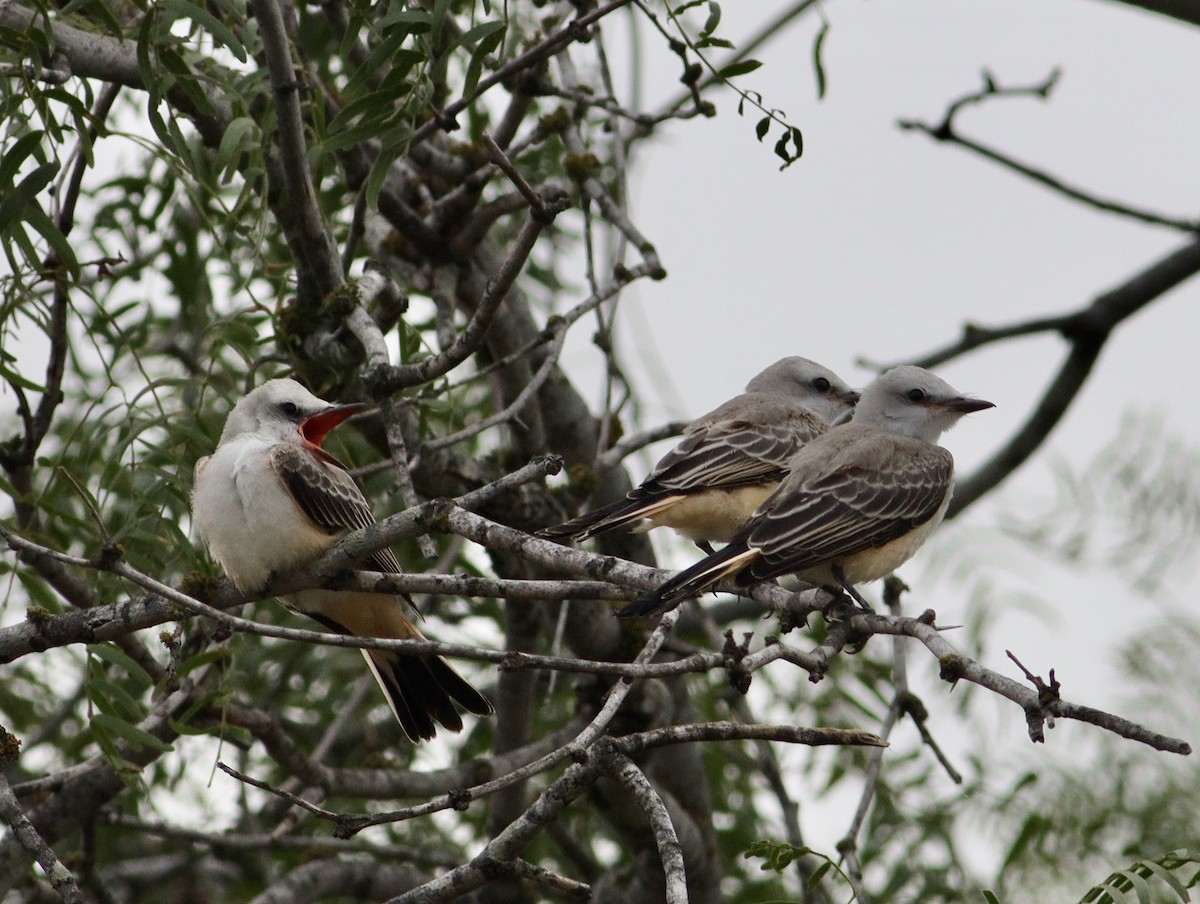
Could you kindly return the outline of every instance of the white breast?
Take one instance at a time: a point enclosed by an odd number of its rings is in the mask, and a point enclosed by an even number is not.
[[[261,589],[272,574],[312,559],[334,544],[338,538],[318,529],[301,510],[267,461],[271,446],[249,434],[223,444],[197,469],[193,500],[193,517],[198,533],[214,558],[240,590],[250,591]]]

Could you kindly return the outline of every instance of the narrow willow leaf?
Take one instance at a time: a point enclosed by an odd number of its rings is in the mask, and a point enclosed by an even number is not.
[[[115,718],[104,713],[98,713],[92,716],[93,725],[98,725],[111,735],[121,738],[137,747],[154,751],[160,753],[166,753],[172,749],[169,745],[165,744],[158,738],[137,726]]]
[[[5,149],[4,153],[0,158],[0,187],[11,184],[25,159],[40,148],[45,132],[40,130],[29,132],[22,136]]]
[[[257,131],[257,123],[250,117],[237,117],[230,122],[223,135],[215,159],[215,165],[221,176],[232,176],[237,169],[240,158],[251,142]]]
[[[715,32],[721,20],[721,9],[718,3],[713,0],[708,0],[709,14],[703,27],[700,33],[702,37],[707,37]]]
[[[1160,858],[1160,861],[1144,861],[1139,865],[1146,869],[1165,884],[1170,886],[1180,900],[1186,902],[1190,901],[1190,896],[1183,885],[1161,862],[1164,858]]]
[[[242,43],[224,22],[202,7],[187,0],[167,0],[162,6],[163,13],[169,22],[174,19],[188,19],[209,33],[217,43],[225,46],[243,64],[247,59],[246,50]]]
[[[823,57],[824,44],[830,28],[829,21],[823,21],[822,26],[815,39],[813,47],[813,61],[817,83],[817,93],[818,99],[823,99],[826,93],[827,83]]]
[[[89,645],[88,650],[94,656],[116,667],[137,684],[140,689],[149,690],[153,685],[154,681],[144,668],[119,647],[113,644],[104,643]]]
[[[59,170],[59,165],[53,161],[38,166],[16,185],[0,204],[0,231],[7,229],[9,225],[21,218],[25,209],[52,180]]]
[[[728,79],[747,74],[756,70],[763,65],[760,61],[753,59],[745,59],[730,64],[720,69],[717,74],[719,78]]]

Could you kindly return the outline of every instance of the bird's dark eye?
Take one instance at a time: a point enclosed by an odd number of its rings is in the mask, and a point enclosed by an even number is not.
[[[927,393],[923,390],[918,388],[913,388],[906,394],[909,401],[916,403],[924,401],[927,397]]]
[[[818,377],[813,381],[812,385],[819,393],[824,394],[829,392],[832,387],[830,381],[823,377]]]
[[[299,407],[294,402],[286,401],[280,404],[279,408],[288,418],[293,418],[299,415]]]

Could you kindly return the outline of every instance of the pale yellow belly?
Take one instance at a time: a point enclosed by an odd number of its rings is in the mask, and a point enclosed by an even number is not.
[[[677,497],[675,502],[650,516],[637,530],[644,531],[661,526],[669,527],[693,541],[705,541],[728,542],[735,532],[746,522],[759,506],[777,487],[778,483],[708,491]]]
[[[942,521],[950,498],[949,494],[935,515],[926,522],[907,534],[885,545],[848,556],[836,558],[828,563],[796,573],[798,577],[807,582],[823,586],[837,586],[838,582],[833,577],[833,566],[840,565],[847,582],[852,585],[873,581],[890,574],[911,558]]]

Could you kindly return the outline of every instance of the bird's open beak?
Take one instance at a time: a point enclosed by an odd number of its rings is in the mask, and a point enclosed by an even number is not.
[[[939,406],[948,409],[965,414],[979,411],[995,407],[994,403],[985,400],[965,397],[960,396],[947,399],[939,402]]]
[[[319,448],[327,434],[339,424],[366,406],[362,403],[353,403],[345,405],[332,406],[317,414],[311,416],[302,421],[299,428],[301,434],[307,442]]]

